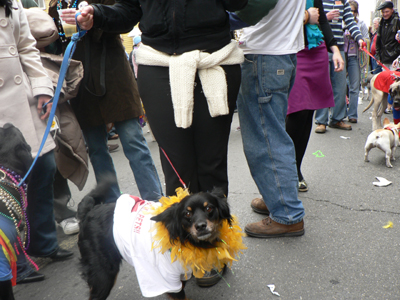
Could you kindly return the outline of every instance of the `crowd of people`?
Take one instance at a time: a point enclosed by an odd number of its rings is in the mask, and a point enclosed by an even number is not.
[[[400,54],[399,17],[391,1],[385,1],[376,9],[382,12],[382,19],[375,18],[370,31],[359,17],[359,2],[352,0],[305,0],[293,1],[271,0],[267,6],[253,0],[189,1],[184,8],[181,0],[171,3],[166,0],[153,1],[109,0],[51,0],[47,14],[42,10],[24,10],[20,1],[0,0],[0,41],[10,49],[0,62],[1,114],[0,125],[12,123],[21,130],[32,151],[33,157],[40,156],[33,168],[27,190],[28,205],[26,215],[30,225],[30,242],[25,255],[19,255],[15,265],[0,251],[0,300],[12,294],[12,278],[17,274],[17,284],[45,279],[27,264],[28,256],[64,260],[74,255],[58,246],[56,224],[60,224],[66,234],[78,233],[78,221],[74,212],[67,204],[71,199],[68,180],[82,189],[88,176],[90,160],[97,183],[101,182],[106,174],[118,182],[108,143],[108,124],[113,124],[131,168],[141,197],[156,202],[164,195],[174,195],[176,189],[186,183],[192,193],[211,190],[219,186],[228,197],[229,187],[227,167],[228,143],[234,111],[238,111],[244,151],[249,169],[261,196],[249,202],[251,209],[266,216],[260,221],[245,225],[247,236],[259,238],[292,237],[303,235],[305,210],[298,194],[309,188],[300,169],[314,122],[316,133],[323,134],[328,128],[350,130],[357,121],[358,98],[361,80],[360,57],[366,42],[370,41],[370,49],[375,58],[371,60],[371,74],[379,73],[381,64],[390,69],[397,68],[391,64]],[[81,13],[77,18],[78,25],[88,32],[77,44],[57,111],[60,133],[48,136],[44,149],[38,154],[39,145],[44,133],[58,76],[57,69],[70,39],[64,30],[62,21],[74,25],[78,6]],[[164,191],[143,133],[140,118],[145,113],[158,147],[166,184]],[[135,51],[127,56],[119,35],[130,30],[138,23],[142,34],[134,39]],[[220,274],[213,272],[195,280],[199,286],[213,285],[221,278]],[[0,213],[0,232],[14,232],[10,215]],[[116,183],[106,196],[106,202],[115,202],[122,192]]]

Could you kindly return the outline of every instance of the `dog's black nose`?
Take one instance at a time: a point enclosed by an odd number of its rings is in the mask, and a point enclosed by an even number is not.
[[[197,231],[200,231],[206,229],[207,225],[207,223],[205,222],[199,222],[197,223],[196,223],[195,227]]]

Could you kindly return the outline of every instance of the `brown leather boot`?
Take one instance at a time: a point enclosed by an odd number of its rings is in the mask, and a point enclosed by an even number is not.
[[[340,121],[334,124],[329,124],[330,129],[331,128],[335,128],[345,130],[352,130],[352,129],[351,125],[344,123],[344,121]]]
[[[255,212],[266,215],[269,215],[270,213],[263,199],[261,198],[254,198],[251,203],[251,207]]]
[[[248,236],[260,238],[290,237],[299,236],[304,235],[304,221],[291,225],[286,225],[275,222],[270,218],[268,217],[258,222],[246,225],[245,230]]]
[[[316,133],[325,133],[326,131],[326,125],[322,124],[318,124],[315,130]]]

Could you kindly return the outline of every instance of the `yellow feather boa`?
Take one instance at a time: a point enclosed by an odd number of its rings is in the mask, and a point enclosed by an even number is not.
[[[198,278],[202,278],[207,270],[209,272],[213,269],[222,270],[225,264],[231,268],[232,261],[236,261],[236,257],[246,248],[242,241],[243,232],[234,216],[231,227],[226,220],[223,223],[220,235],[221,242],[218,241],[215,248],[198,248],[188,243],[184,245],[178,240],[171,244],[168,231],[161,222],[156,222],[154,229],[156,231],[154,235],[153,248],[160,248],[161,253],[171,250],[171,262],[178,260],[182,266],[186,271],[192,270],[194,276]],[[190,193],[186,189],[178,188],[176,191],[178,196],[162,197],[159,201],[163,204],[150,213],[157,215],[161,213],[175,203],[179,202]]]

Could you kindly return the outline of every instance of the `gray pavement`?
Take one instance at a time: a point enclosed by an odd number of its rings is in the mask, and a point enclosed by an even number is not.
[[[390,169],[385,166],[384,153],[377,149],[370,150],[370,163],[364,162],[364,145],[371,128],[370,112],[360,113],[368,104],[364,102],[359,108],[359,123],[353,125],[353,131],[330,129],[324,134],[312,134],[302,169],[309,188],[308,192],[298,194],[306,209],[304,236],[295,238],[259,239],[245,237],[244,242],[248,248],[226,273],[220,283],[210,288],[200,288],[196,286],[194,280],[190,280],[185,289],[189,298],[194,300],[223,299],[280,299],[269,291],[267,285],[274,283],[281,299],[400,299],[399,263],[400,201],[400,150],[396,156],[399,160],[393,162],[394,168]],[[44,282],[15,286],[16,299],[32,300],[51,299],[73,300],[88,299],[88,288],[80,277],[79,264],[79,252],[76,244],[77,236],[64,236],[60,230],[59,239],[62,246],[73,251],[75,255],[73,259],[63,262],[52,262],[46,258],[38,261],[42,267],[40,271],[47,276]],[[230,192],[229,201],[233,213],[237,215],[243,229],[246,223],[262,220],[262,216],[255,213],[250,209],[250,200],[260,195],[251,177],[242,149],[241,132],[236,130],[239,124],[235,113],[230,140],[229,159]],[[124,264],[109,299],[143,299],[138,286],[134,269]],[[122,192],[139,195],[129,165],[121,149],[112,154]],[[144,132],[163,182],[157,146],[145,127]],[[72,187],[75,207],[83,196],[95,185],[92,171],[85,189],[80,192]],[[387,187],[376,187],[372,184],[376,176],[384,177],[394,183]],[[393,222],[393,228],[383,229],[389,221]],[[319,150],[325,157],[313,155]],[[153,299],[168,299],[165,295]],[[350,137],[345,140],[339,136]]]

